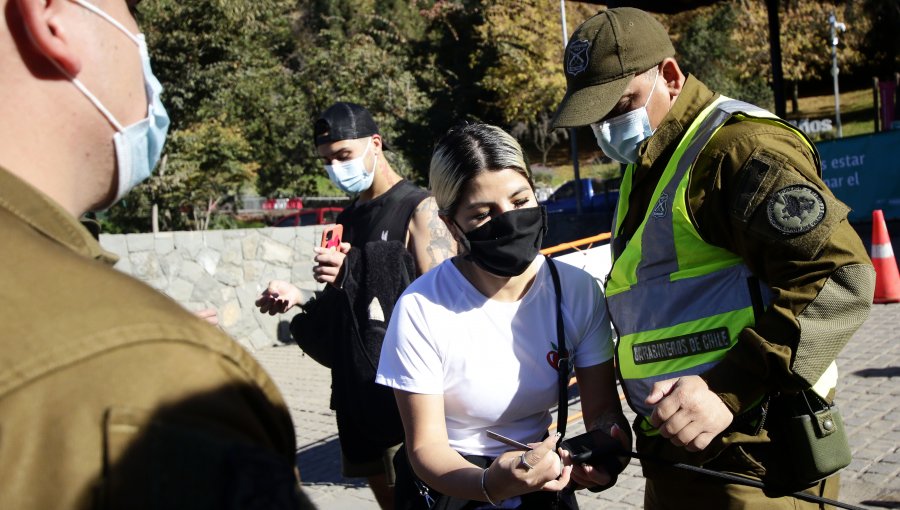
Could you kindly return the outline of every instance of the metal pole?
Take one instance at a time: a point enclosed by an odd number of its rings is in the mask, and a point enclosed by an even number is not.
[[[786,114],[786,107],[784,93],[784,86],[782,62],[782,56],[780,42],[780,27],[779,12],[780,0],[766,0],[769,30],[770,44],[770,56],[772,68],[772,84],[774,96],[775,108],[775,112],[778,117],[784,118]]]
[[[573,177],[575,181],[576,201],[576,214],[582,214],[582,189],[580,177],[580,171],[578,157],[578,148],[575,128],[570,128],[569,131],[570,144],[573,164]],[[562,42],[564,53],[568,40],[567,26],[565,8],[565,0],[560,0],[560,5],[562,32]]]
[[[833,81],[835,101],[835,110],[837,130],[837,137],[842,139],[842,128],[840,112],[840,102],[838,78],[839,71],[837,61],[837,50],[838,40],[837,31],[839,28],[842,32],[845,28],[845,24],[837,22],[834,12],[829,16],[829,21],[831,28],[832,64],[831,72],[833,76]]]
[[[562,40],[563,48],[564,50],[568,42],[567,25],[565,7],[565,0],[560,0],[561,19],[562,33]]]
[[[873,94],[874,116],[874,131],[875,133],[879,132],[880,107],[879,102],[879,81],[878,77],[873,77]]]

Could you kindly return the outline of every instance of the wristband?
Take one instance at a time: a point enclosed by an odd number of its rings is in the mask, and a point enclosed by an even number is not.
[[[486,487],[486,474],[488,470],[487,468],[484,468],[481,477],[481,487],[482,493],[487,502],[493,506],[498,506],[491,498],[488,494]]]

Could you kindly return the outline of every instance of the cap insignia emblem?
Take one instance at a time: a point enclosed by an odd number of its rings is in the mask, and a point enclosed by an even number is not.
[[[588,51],[590,46],[590,42],[586,40],[577,40],[571,42],[568,47],[568,55],[566,59],[566,73],[572,76],[576,76],[582,72],[587,68],[589,59]]]

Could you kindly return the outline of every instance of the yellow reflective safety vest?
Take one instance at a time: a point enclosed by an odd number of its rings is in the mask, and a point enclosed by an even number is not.
[[[705,242],[691,221],[686,196],[691,170],[699,154],[718,130],[731,118],[778,125],[797,133],[818,158],[815,147],[802,133],[765,110],[744,102],[721,96],[701,112],[688,128],[660,178],[642,222],[627,245],[618,249],[615,237],[627,212],[634,170],[634,164],[628,166],[622,181],[619,200],[613,223],[613,265],[606,284],[606,297],[611,319],[618,334],[617,353],[618,367],[628,403],[638,415],[649,417],[653,408],[644,403],[655,382],[681,376],[701,374],[719,362],[736,343],[741,330],[755,324],[754,307],[760,312],[768,303],[772,293],[755,279],[740,257],[730,251]],[[832,364],[815,388],[824,395],[837,383],[836,365]],[[646,419],[641,427],[647,433],[655,433]]]

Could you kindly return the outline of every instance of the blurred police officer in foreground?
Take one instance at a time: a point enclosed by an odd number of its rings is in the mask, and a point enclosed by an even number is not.
[[[626,166],[612,232],[613,267],[606,288],[611,318],[618,332],[617,362],[630,407],[638,414],[634,426],[638,451],[664,461],[644,461],[646,508],[800,508],[804,503],[777,494],[674,469],[665,462],[684,462],[764,480],[767,485],[793,488],[811,485],[809,480],[792,480],[798,471],[792,449],[804,442],[782,428],[799,397],[818,407],[830,405],[837,381],[836,356],[867,316],[874,290],[874,272],[861,241],[846,219],[848,210],[823,183],[817,150],[802,133],[763,109],[713,93],[693,76],[684,77],[666,31],[650,14],[631,8],[613,8],[591,17],[573,33],[564,55],[567,91],[553,121],[554,128],[590,125],[604,154]],[[836,475],[814,484],[809,492],[834,497],[839,486]]]
[[[145,43],[126,0],[0,0],[4,12],[0,25],[0,262],[0,499],[4,508],[27,509],[76,508],[298,508],[302,505],[294,468],[295,440],[291,418],[273,382],[247,352],[224,335],[154,290],[112,269],[113,259],[77,221],[85,212],[108,208],[149,175],[160,155],[170,120],[159,98],[160,85],[152,73]]]

